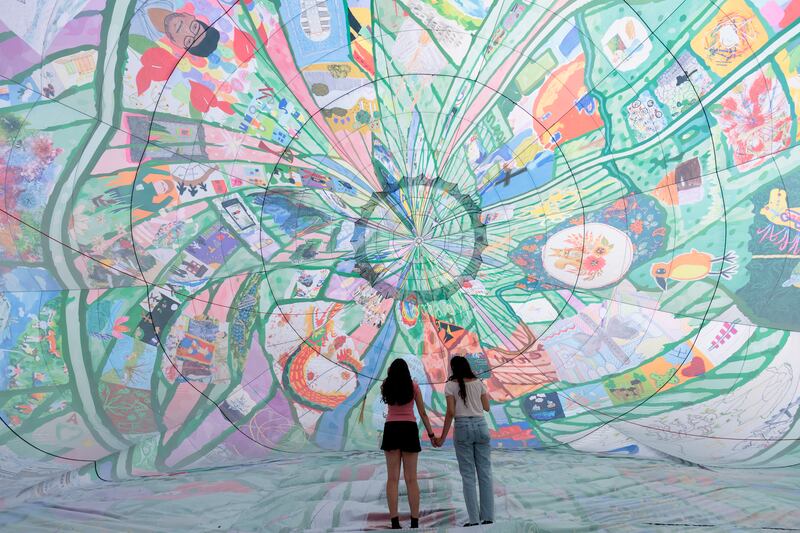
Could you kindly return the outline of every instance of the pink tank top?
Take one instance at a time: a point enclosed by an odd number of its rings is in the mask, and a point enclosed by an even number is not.
[[[414,393],[412,401],[401,405],[388,405],[388,412],[386,422],[399,422],[404,421],[413,422],[417,422],[414,411],[414,406],[415,400],[420,393],[418,385],[413,381]]]

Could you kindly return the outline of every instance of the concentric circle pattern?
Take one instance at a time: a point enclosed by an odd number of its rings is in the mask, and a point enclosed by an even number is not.
[[[393,184],[373,196],[364,208],[356,223],[352,241],[355,248],[355,269],[383,296],[393,298],[414,295],[423,303],[446,299],[473,281],[482,264],[481,252],[486,248],[486,229],[481,217],[480,204],[441,177],[404,178],[408,190]]]
[[[240,463],[284,453],[299,455],[375,449],[385,421],[379,386],[392,359],[407,359],[435,425],[442,425],[450,357],[464,355],[489,388],[491,441],[499,448],[607,452],[739,468],[800,464],[800,337],[800,158],[796,149],[800,106],[800,3],[792,0],[681,0],[675,1],[259,0],[30,0],[0,13],[0,417],[0,465],[26,474],[1,499],[62,472],[65,485],[85,478],[118,479]]]

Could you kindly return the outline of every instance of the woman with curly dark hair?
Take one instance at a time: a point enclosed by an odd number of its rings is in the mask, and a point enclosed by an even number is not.
[[[398,495],[401,464],[407,489],[411,514],[411,528],[418,528],[420,497],[417,475],[417,464],[418,454],[421,450],[418,427],[414,411],[415,404],[429,437],[433,440],[434,434],[417,383],[413,381],[407,364],[404,360],[398,358],[391,363],[387,376],[381,387],[382,400],[388,405],[388,410],[381,447],[385,454],[387,467],[387,475],[386,492],[392,529],[400,529],[398,510]]]

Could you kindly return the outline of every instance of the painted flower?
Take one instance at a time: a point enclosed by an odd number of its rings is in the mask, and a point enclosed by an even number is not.
[[[741,84],[720,100],[720,109],[716,114],[721,127],[732,149],[734,162],[740,169],[745,170],[753,168],[764,162],[764,157],[788,147],[790,143],[791,118],[786,95],[776,80],[759,70],[745,79]]]
[[[606,264],[606,260],[600,256],[592,254],[585,256],[581,263],[581,271],[585,276],[593,277],[600,273]]]
[[[54,149],[52,139],[42,136],[40,136],[33,139],[31,143],[31,151],[38,159],[49,163],[61,151],[58,149]]]
[[[26,191],[21,193],[17,199],[17,205],[22,209],[28,211],[32,211],[36,209],[40,206],[41,200],[39,196],[35,193],[31,191]]]
[[[114,322],[112,329],[112,336],[118,339],[121,339],[125,333],[129,331],[129,327],[124,324],[128,321],[128,317],[118,317]]]
[[[597,256],[605,256],[614,248],[607,238],[601,236],[598,243],[596,239],[590,253]]]
[[[35,137],[31,142],[31,152],[39,159],[43,159],[48,158],[52,150],[52,141],[45,137]]]

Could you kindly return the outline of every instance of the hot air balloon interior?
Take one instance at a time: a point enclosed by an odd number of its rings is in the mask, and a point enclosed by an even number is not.
[[[488,392],[496,520],[485,531],[733,531],[800,528],[800,151],[800,0],[24,0],[0,8],[0,527],[9,531],[358,531],[388,528],[382,439],[387,410],[380,387],[393,360],[405,359],[436,432],[444,425],[450,358],[463,355]],[[452,437],[436,448],[420,423],[421,528],[457,531],[467,519]]]

